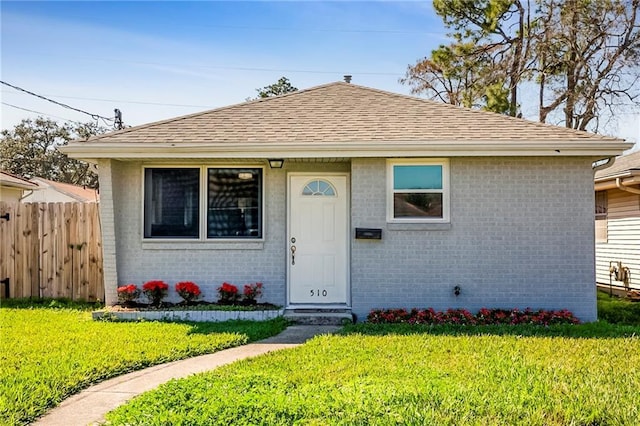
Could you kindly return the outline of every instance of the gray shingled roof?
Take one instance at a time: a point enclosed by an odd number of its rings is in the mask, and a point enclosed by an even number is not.
[[[639,151],[619,157],[617,157],[614,163],[611,167],[600,170],[596,172],[595,177],[597,179],[604,179],[610,176],[613,177],[629,172],[635,171],[640,173],[640,151]]]
[[[431,142],[503,143],[518,142],[595,142],[622,141],[614,138],[505,116],[493,113],[458,107],[437,102],[383,91],[342,82],[336,82],[280,96],[253,101],[131,128],[99,136],[82,143],[86,146],[96,143],[100,145],[126,143],[159,144],[256,143],[308,143],[312,144],[360,142],[391,144],[395,142],[417,141],[427,144]]]

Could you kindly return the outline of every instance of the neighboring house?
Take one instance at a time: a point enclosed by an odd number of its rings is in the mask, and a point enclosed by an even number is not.
[[[30,180],[38,186],[39,190],[24,196],[21,201],[24,202],[99,202],[98,190],[87,187],[53,181],[43,178],[37,177]]]
[[[362,320],[372,308],[419,307],[478,309],[482,307],[568,309],[584,320],[595,320],[593,204],[593,161],[618,155],[631,146],[622,140],[420,99],[341,82],[336,82],[276,97],[249,102],[97,136],[62,148],[70,156],[98,164],[101,198],[106,304],[116,303],[116,286],[159,278],[172,283],[190,279],[202,287],[206,299],[216,300],[216,289],[225,281],[240,285],[258,281],[265,283],[263,300],[282,305],[295,312],[333,310],[353,311]]]
[[[595,176],[596,250],[596,280],[598,284],[620,286],[625,286],[624,280],[616,280],[615,270],[625,269],[629,272],[626,281],[628,287],[640,290],[640,151],[617,158],[611,167],[598,171]],[[624,279],[624,276],[617,276]]]
[[[38,185],[33,183],[26,179],[4,171],[0,171],[0,201],[7,202],[19,202],[25,192],[31,192],[38,189]]]

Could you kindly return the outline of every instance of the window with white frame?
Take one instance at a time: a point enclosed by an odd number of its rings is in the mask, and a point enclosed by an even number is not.
[[[146,167],[144,171],[144,239],[261,239],[263,234],[263,168],[241,167]]]
[[[595,191],[595,238],[597,243],[604,243],[608,242],[608,193],[605,189],[601,191]]]
[[[390,222],[423,222],[444,223],[449,222],[449,161],[445,159],[430,160],[389,160],[387,174],[388,183],[387,204],[387,217]]]

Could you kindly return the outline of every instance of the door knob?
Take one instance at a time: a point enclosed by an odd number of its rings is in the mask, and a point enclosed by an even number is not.
[[[291,251],[292,265],[295,265],[295,258],[296,246],[294,245],[293,244],[290,248]]]

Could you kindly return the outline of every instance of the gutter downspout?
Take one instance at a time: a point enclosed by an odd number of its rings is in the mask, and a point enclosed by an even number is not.
[[[24,192],[22,196],[21,195],[20,201],[21,201],[25,198],[31,195],[32,195],[35,190],[33,189],[31,190],[25,190],[25,194]],[[26,193],[27,192],[29,193]]]
[[[616,178],[616,185],[620,190],[628,192],[635,194],[640,194],[640,189],[632,188],[628,187],[624,185],[620,178]]]
[[[597,161],[593,163],[592,168],[594,172],[607,168],[613,165],[615,162],[616,157],[613,157],[613,156],[606,159],[606,162],[596,165],[598,163]],[[603,161],[604,159],[603,160],[599,160],[599,161]]]

